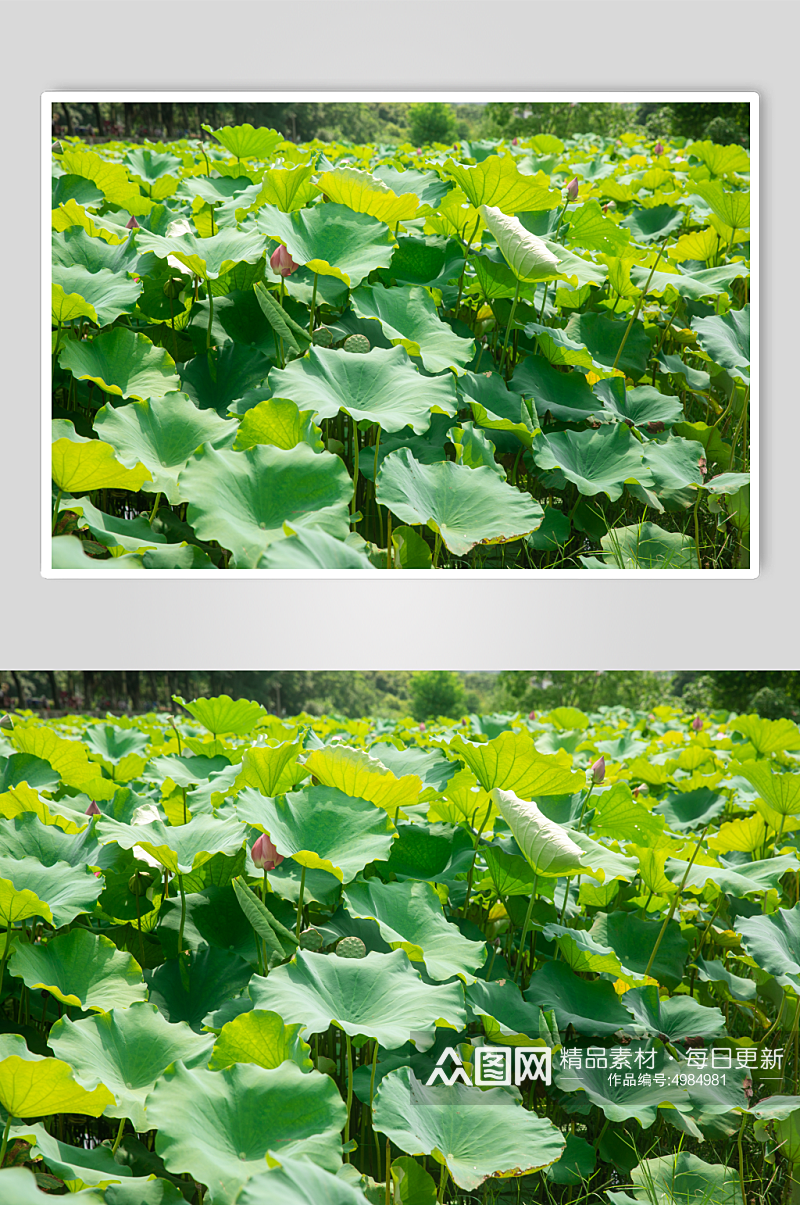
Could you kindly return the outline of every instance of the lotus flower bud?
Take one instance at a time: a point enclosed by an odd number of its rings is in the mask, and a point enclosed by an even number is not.
[[[577,198],[579,190],[579,181],[577,177],[574,177],[568,184],[566,189],[567,195],[570,200],[574,200]]]
[[[604,781],[606,765],[603,755],[598,760],[593,763],[591,767],[591,772],[594,783],[599,785]]]
[[[301,266],[294,262],[286,247],[281,243],[272,254],[270,258],[270,264],[274,272],[284,277],[289,276]]]
[[[85,814],[90,816],[97,815],[101,814],[100,810],[96,802],[92,801],[87,809],[86,808]]]
[[[529,721],[535,721],[536,717],[536,715],[535,711],[530,711],[528,717]]]
[[[512,145],[516,146],[517,144],[518,146],[518,138],[513,138],[512,141]]]
[[[663,154],[665,149],[661,142],[657,141],[655,145],[654,150],[655,155],[659,156]]]
[[[425,731],[425,727],[426,727],[424,723],[419,723],[419,730],[421,731]]]
[[[251,852],[251,857],[255,866],[266,871],[272,871],[283,862],[284,857],[278,853],[276,848],[267,834],[262,834],[253,845]]]
[[[126,225],[126,229],[132,230],[135,229],[140,228],[140,225],[134,216],[131,217]]]
[[[695,716],[692,722],[692,726],[693,730],[697,732],[702,730],[703,726],[703,719],[699,716]]]

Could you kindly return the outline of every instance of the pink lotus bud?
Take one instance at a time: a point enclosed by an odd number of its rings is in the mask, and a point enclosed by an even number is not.
[[[283,862],[284,857],[278,853],[276,848],[267,834],[262,834],[253,845],[251,852],[252,861],[256,867],[269,871],[273,870]]]
[[[284,277],[289,276],[301,266],[294,262],[286,247],[281,243],[272,254],[270,258],[270,264],[274,272]]]
[[[96,802],[92,801],[87,809],[86,808],[85,814],[90,816],[95,815],[100,815],[101,813],[99,808]]]
[[[654,150],[655,155],[659,156],[663,154],[665,149],[661,142],[657,141],[655,145]]]
[[[425,731],[425,727],[426,727],[424,723],[420,723],[419,726],[419,730],[421,731]]]
[[[579,181],[577,177],[574,177],[566,187],[568,199],[573,200],[577,198],[579,190]]]
[[[512,145],[518,145],[518,140],[517,138],[513,138],[512,141]]]
[[[134,216],[131,217],[125,227],[130,230],[140,228],[140,225]]]
[[[604,781],[606,765],[603,755],[591,766],[591,772],[594,783],[599,785]]]
[[[695,716],[692,722],[692,726],[693,730],[697,732],[702,730],[703,726],[703,719],[699,716]]]
[[[529,721],[535,721],[536,717],[536,715],[535,711],[530,711],[528,717]]]

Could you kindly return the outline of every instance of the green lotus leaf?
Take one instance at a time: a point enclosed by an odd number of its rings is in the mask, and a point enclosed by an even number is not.
[[[597,372],[600,376],[606,371],[593,359],[593,355],[580,339],[580,333],[577,341],[569,336],[568,331],[531,322],[524,325],[523,329],[531,340],[535,339],[540,353],[551,365],[562,367],[578,366]],[[523,372],[517,383],[517,388],[521,387],[525,375]],[[521,367],[528,363],[527,358]]]
[[[584,1183],[590,1179],[596,1167],[597,1155],[595,1148],[577,1134],[566,1133],[566,1146],[560,1159],[545,1172],[547,1179],[555,1183],[575,1186]]]
[[[108,243],[102,238],[92,238],[81,226],[72,226],[60,233],[54,233],[52,243],[52,263],[63,267],[82,266],[92,275],[106,269],[118,276],[135,271],[138,254],[134,242],[126,237],[123,243]]]
[[[516,218],[507,215],[497,208],[483,204],[481,208],[481,214],[488,228],[495,238],[504,258],[518,281],[532,281],[549,279],[557,273],[559,266],[559,257],[537,235],[533,234]]]
[[[39,1188],[34,1173],[23,1167],[14,1168],[10,1167],[0,1171],[0,1195],[5,1205],[41,1205],[43,1195]],[[101,1191],[90,1189],[72,1194],[74,1205],[103,1205],[105,1198]]]
[[[62,232],[70,228],[80,227],[91,237],[101,238],[111,244],[127,244],[131,242],[127,230],[119,225],[94,213],[90,213],[73,199],[61,203],[52,213],[52,226],[55,231]]]
[[[261,183],[261,189],[254,204],[250,206],[250,211],[260,208],[264,204],[277,207],[285,213],[301,209],[319,194],[311,179],[314,173],[313,164],[302,165],[292,168],[272,168],[264,172]]]
[[[155,347],[147,337],[124,327],[115,327],[82,342],[72,341],[65,345],[59,357],[60,366],[70,371],[77,379],[93,381],[103,392],[126,398],[149,399],[162,398],[171,391],[180,389],[180,381],[174,370],[174,362],[165,350]]]
[[[748,304],[739,310],[732,310],[724,315],[714,315],[704,318],[693,318],[691,326],[697,333],[698,341],[711,360],[727,370],[730,375],[750,384],[750,308]]]
[[[248,123],[234,126],[225,126],[215,129],[204,125],[203,128],[219,143],[238,159],[248,158],[269,159],[284,140],[283,134],[273,129],[262,127],[254,127]]]
[[[578,371],[559,372],[544,355],[526,356],[515,369],[510,384],[519,394],[532,397],[538,416],[543,416],[549,411],[555,420],[568,422],[583,421],[597,410],[597,398],[587,383],[585,375]]]
[[[644,522],[639,524],[611,529],[601,540],[604,561],[607,565],[627,569],[699,569],[694,539],[679,532],[668,531],[653,523]]]
[[[123,849],[132,849],[137,846],[153,857],[172,874],[187,874],[205,864],[218,852],[232,856],[241,848],[244,838],[244,828],[233,817],[219,818],[214,815],[200,814],[187,823],[168,827],[160,820],[142,824],[125,824],[104,816],[98,821],[98,836],[103,843],[114,841]]]
[[[408,1067],[391,1072],[384,1077],[376,1093],[374,1114],[375,1128],[386,1134],[401,1150],[413,1155],[433,1155],[437,1162],[444,1163],[456,1185],[471,1193],[492,1176],[524,1175],[554,1163],[561,1156],[565,1142],[560,1132],[549,1120],[523,1108],[519,1095],[512,1090],[500,1088],[479,1089],[459,1083],[449,1086],[423,1087]]]
[[[641,266],[634,266],[631,270],[631,280],[637,288],[644,290],[649,280],[648,293],[663,294],[670,289],[674,290],[672,297],[673,303],[676,296],[698,301],[704,298],[731,292],[730,283],[737,278],[749,276],[749,269],[743,262],[738,262],[704,270],[700,270],[692,273],[655,271],[651,274],[651,269]]]
[[[616,1031],[631,1026],[630,1017],[623,1005],[629,993],[621,998],[617,996],[611,983],[600,979],[593,981],[583,979],[562,962],[552,962],[546,964],[532,975],[529,986],[524,993],[525,1000],[541,1009],[554,1009],[559,1031],[565,1031],[570,1024],[577,1032],[599,1037],[608,1036]]]
[[[389,164],[381,164],[372,169],[375,177],[382,180],[398,195],[410,192],[415,194],[423,204],[435,208],[451,188],[450,182],[442,180],[436,171],[418,169],[407,167],[401,171]]]
[[[406,882],[384,883],[374,877],[365,882],[351,883],[344,891],[344,901],[351,917],[375,919],[380,929],[381,935],[394,949],[403,949],[413,962],[423,962],[430,977],[436,980],[445,980],[457,975],[471,981],[486,959],[486,944],[482,941],[471,941],[462,935],[458,929],[445,918],[439,897],[429,882]]]
[[[632,1014],[640,1034],[667,1037],[672,1043],[688,1038],[717,1038],[726,1036],[725,1019],[720,1009],[704,1006],[690,996],[677,996],[661,999],[657,986],[647,985],[629,990],[620,998],[620,1004]],[[622,1028],[631,1028],[629,1022]]]
[[[630,231],[616,224],[611,218],[605,216],[597,199],[591,198],[576,209],[570,211],[568,228],[566,238],[568,243],[581,247],[600,251],[613,256],[620,256],[630,242]]]
[[[313,1068],[309,1045],[299,1037],[303,1025],[285,1025],[279,1014],[257,1009],[241,1014],[223,1026],[216,1039],[208,1066],[214,1072],[239,1063],[246,1063],[270,1069],[277,1067],[288,1060],[294,1063],[305,1073]]]
[[[407,774],[397,777],[373,756],[361,750],[342,745],[331,748],[312,750],[305,760],[306,771],[324,785],[334,788],[351,797],[367,800],[391,813],[396,813],[397,809],[416,804],[423,784],[417,774]]]
[[[101,326],[111,325],[121,314],[132,314],[142,289],[142,284],[121,274],[104,268],[92,273],[81,265],[66,266],[53,264],[53,318],[56,323],[63,323],[79,315],[66,308],[78,298],[83,304],[83,312],[94,322]],[[56,300],[58,290],[63,300],[57,307]]]
[[[512,450],[518,451],[520,443],[527,447],[531,446],[535,429],[535,425],[528,406],[524,401],[521,393],[509,390],[499,373],[477,374],[467,371],[457,380],[458,391],[470,405],[477,426],[493,431],[491,440],[501,452]]]
[[[106,761],[114,765],[119,765],[124,758],[131,754],[141,754],[147,747],[150,742],[148,736],[134,728],[123,729],[113,724],[92,724],[85,730],[84,737],[87,746]]]
[[[235,568],[253,568],[269,545],[284,536],[284,523],[300,523],[324,530],[336,538],[344,539],[349,530],[347,508],[352,492],[352,483],[343,462],[337,457],[326,453],[316,453],[305,443],[287,451],[269,446],[259,445],[244,452],[218,451],[205,445],[192,457],[179,477],[179,488],[189,500],[188,520],[200,540],[216,540],[232,554],[231,565]]]
[[[749,191],[737,191],[725,189],[720,181],[703,181],[692,184],[692,192],[700,196],[725,226],[739,231],[750,228],[750,200]]]
[[[247,205],[249,196],[255,197],[260,190],[260,185],[255,185],[248,175],[237,177],[222,176],[218,177],[205,176],[183,179],[177,194],[192,198],[199,197],[211,206],[219,205],[222,210],[226,202],[242,194],[241,203]],[[220,221],[220,215],[216,213],[217,220]]]
[[[254,1177],[243,1188],[237,1198],[237,1205],[273,1205],[277,1200],[282,1205],[363,1205],[367,1198],[341,1176],[336,1175],[304,1159],[291,1159],[281,1156],[280,1165],[272,1168],[266,1174]],[[393,1171],[397,1164],[397,1160],[392,1160]],[[275,1158],[274,1152],[270,1152],[270,1157]]]
[[[275,397],[290,399],[303,409],[313,411],[319,420],[331,418],[343,410],[357,422],[366,421],[378,423],[383,430],[394,433],[409,425],[418,434],[429,429],[432,412],[456,415],[457,401],[454,377],[449,373],[440,378],[423,376],[411,362],[405,348],[397,345],[388,350],[374,348],[362,356],[315,346],[310,348],[307,356],[292,362],[284,369],[272,369],[268,384]]]
[[[415,236],[398,237],[398,246],[393,255],[391,267],[381,273],[385,284],[393,280],[400,283],[414,285],[430,285],[438,280],[445,281],[460,273],[464,265],[463,247],[455,240],[446,240],[437,236],[413,237]]]
[[[241,819],[268,834],[280,853],[306,867],[326,870],[347,883],[370,861],[387,859],[396,832],[385,812],[367,801],[351,797],[329,786],[312,786],[300,792],[270,799],[246,787],[237,798],[236,811]]]
[[[158,152],[149,148],[136,146],[126,151],[123,162],[133,169],[133,173],[149,183],[153,183],[167,174],[174,173],[180,169],[183,160],[172,154]]]
[[[790,909],[780,908],[774,913],[749,917],[738,916],[734,922],[736,931],[741,934],[744,948],[762,970],[775,977],[779,983],[800,992],[800,904]]]
[[[679,398],[667,395],[648,385],[625,389],[622,379],[617,377],[598,382],[592,392],[603,401],[604,411],[598,411],[597,417],[603,418],[606,413],[618,420],[637,427],[644,426],[648,423],[662,423],[667,427],[684,420],[685,416]]]
[[[697,1205],[706,1201],[713,1201],[715,1205],[744,1205],[740,1185],[739,1173],[736,1168],[722,1164],[710,1164],[685,1150],[663,1156],[644,1160],[635,1167],[631,1174],[637,1201],[648,1202],[657,1194],[657,1199]]]
[[[590,932],[593,938],[600,943],[611,947],[620,961],[636,975],[643,976],[662,928],[662,922],[643,920],[637,916],[618,911],[611,913],[597,913]],[[653,976],[672,990],[680,983],[688,951],[688,943],[677,922],[672,920],[666,929],[651,969]]]
[[[240,423],[232,446],[235,451],[242,451],[260,444],[266,444],[289,451],[300,443],[306,443],[315,451],[322,451],[324,446],[320,437],[320,430],[313,421],[315,413],[313,409],[301,411],[295,402],[278,396],[261,401],[246,412]]]
[[[647,244],[664,238],[682,225],[684,217],[684,211],[665,204],[647,208],[639,207],[621,219],[620,225],[630,230],[633,240],[638,243]]]
[[[178,488],[178,476],[190,455],[204,443],[216,448],[228,446],[236,433],[235,424],[220,418],[213,412],[198,409],[184,393],[169,393],[165,397],[147,401],[136,401],[120,407],[102,407],[95,418],[94,427],[103,442],[111,446],[119,462],[129,469],[143,464],[151,476],[141,487],[146,492],[164,494],[168,503],[175,504],[185,501]]]
[[[462,464],[470,468],[488,467],[499,479],[506,481],[505,469],[495,460],[496,450],[494,443],[469,421],[465,421],[461,426],[452,427],[448,432],[448,437],[455,447],[457,464]]]
[[[547,756],[539,753],[528,731],[503,732],[489,742],[477,743],[467,741],[459,734],[452,739],[449,748],[469,766],[486,792],[495,787],[512,792],[522,800],[536,797],[571,793],[585,786],[585,777],[571,771],[569,759],[562,755]]]
[[[438,373],[451,369],[458,373],[462,371],[474,354],[475,342],[457,335],[450,326],[439,318],[433,299],[424,287],[419,286],[387,288],[377,285],[364,285],[354,290],[350,299],[354,310],[360,318],[377,320],[385,336],[395,345],[402,345],[410,356],[419,356],[427,372]]]
[[[97,800],[112,798],[116,789],[113,783],[101,778],[98,765],[89,762],[86,749],[80,741],[63,738],[51,728],[45,726],[27,727],[18,726],[13,730],[12,739],[15,748],[21,752],[32,754],[46,760],[61,777],[63,783],[80,791]]]
[[[317,181],[317,188],[332,202],[345,206],[355,212],[367,214],[391,226],[414,217],[419,206],[419,200],[411,191],[396,195],[386,183],[370,173],[353,167],[345,166],[321,173]]]
[[[415,532],[413,528],[406,526],[401,526],[393,529],[392,536],[392,544],[394,551],[395,567],[402,569],[430,569],[432,565],[432,555],[430,547],[424,539]]]
[[[512,155],[489,155],[475,166],[460,165],[449,159],[444,163],[444,169],[450,178],[455,181],[476,208],[482,205],[495,206],[507,214],[555,209],[561,202],[561,195],[559,191],[549,189],[533,176],[521,174]]]
[[[110,445],[99,440],[78,440],[68,437],[56,438],[51,449],[51,468],[52,478],[59,490],[78,495],[100,489],[125,489],[137,493],[146,481],[150,481],[150,472],[141,462],[132,468],[127,468],[117,460]]]
[[[242,991],[251,979],[253,967],[231,951],[202,944],[197,950],[192,951],[188,959],[188,967],[176,958],[170,959],[148,975],[150,1000],[171,1024],[185,1022],[197,1033],[203,1030],[205,1018]]]
[[[522,852],[537,873],[545,875],[557,875],[577,873],[584,861],[583,851],[571,839],[561,826],[548,819],[535,803],[522,800],[511,791],[494,788],[491,792],[491,798],[511,830]]]
[[[183,1205],[185,1199],[175,1182],[158,1177],[152,1180],[149,1175],[144,1174],[123,1180],[119,1183],[110,1185],[105,1191],[105,1205]],[[125,1152],[132,1144],[132,1139],[123,1140],[121,1149]]]
[[[9,964],[10,973],[21,978],[29,989],[48,991],[57,999],[86,1011],[106,1012],[113,1008],[126,1008],[137,1000],[143,1000],[148,992],[141,976],[141,968],[131,955],[122,953],[109,938],[80,928],[60,933],[45,944],[35,945],[20,944],[15,946]]]
[[[295,532],[285,523],[284,528],[286,538],[272,543],[259,560],[256,567],[270,569],[299,569],[304,570],[325,569],[374,571],[376,567],[356,546],[335,538],[320,530],[298,528]]]
[[[12,916],[22,904],[33,906],[33,901],[27,893],[31,893],[48,906],[54,923],[58,927],[69,924],[80,914],[92,912],[103,885],[102,879],[97,878],[86,866],[74,867],[60,861],[46,867],[35,857],[18,858],[2,855],[0,859],[0,881],[13,884],[14,892],[10,894],[5,887],[3,891],[5,914],[9,920],[21,918]],[[16,898],[22,892],[22,900]],[[49,920],[45,912],[43,918]]]
[[[215,736],[226,734],[244,736],[251,732],[258,722],[267,716],[266,709],[259,703],[242,698],[233,699],[226,694],[210,698],[199,698],[187,703],[182,697],[176,695],[176,701],[204,728]]]
[[[485,467],[475,469],[449,462],[422,465],[408,450],[399,450],[386,457],[378,474],[376,498],[404,523],[425,524],[440,535],[447,548],[456,556],[466,556],[475,545],[505,543],[521,538],[535,530],[541,523],[543,512],[539,503],[498,478],[492,469]]]
[[[610,790],[597,797],[592,825],[596,835],[607,838],[632,840],[643,846],[649,846],[656,843],[664,827],[664,819],[650,811],[639,801],[634,799],[629,784],[618,781]],[[603,742],[597,744],[600,751],[611,756],[617,756],[611,750],[602,748]]]
[[[498,981],[485,981],[477,979],[465,987],[469,1012],[481,1021],[487,1040],[493,1044],[506,1045],[530,1045],[533,1041],[540,1045],[540,1010],[536,1002],[530,1003],[523,998],[517,985],[510,980]]]
[[[643,1129],[651,1126],[657,1119],[659,1106],[675,1109],[681,1114],[691,1113],[691,1102],[686,1089],[669,1082],[676,1074],[676,1064],[659,1041],[651,1044],[633,1042],[625,1048],[633,1068],[637,1051],[653,1052],[652,1070],[655,1074],[649,1076],[650,1084],[639,1083],[634,1087],[627,1085],[623,1087],[624,1075],[620,1075],[617,1084],[610,1080],[608,1070],[602,1067],[603,1059],[598,1060],[601,1066],[587,1067],[585,1059],[581,1068],[557,1067],[558,1060],[554,1060],[554,1081],[562,1091],[572,1093],[583,1090],[591,1103],[599,1107],[610,1122],[620,1122],[635,1118]],[[660,1073],[667,1081],[661,1086],[656,1078]]]
[[[15,753],[8,757],[0,759],[0,794],[23,782],[35,790],[55,791],[60,781],[60,775],[43,759],[27,753]],[[7,834],[0,834],[1,839]]]
[[[200,238],[191,232],[166,237],[143,230],[137,231],[137,246],[141,253],[151,252],[160,259],[173,257],[195,275],[206,281],[218,279],[240,263],[256,263],[265,252],[266,242],[263,236],[254,230],[243,231],[227,228],[210,237]]]
[[[80,176],[92,181],[110,203],[120,206],[129,213],[141,216],[150,212],[152,205],[151,201],[142,196],[138,185],[130,181],[126,167],[119,163],[114,163],[93,152],[73,147],[62,156],[61,165],[65,173]]]
[[[642,323],[638,320],[628,329],[630,323],[599,313],[575,313],[569,320],[565,329],[566,335],[588,349],[594,362],[608,370],[618,367],[636,381],[646,372],[648,360],[651,354],[651,345]]]
[[[89,1092],[74,1081],[71,1067],[57,1059],[35,1055],[29,1051],[23,1038],[15,1034],[2,1034],[0,1038],[0,1102],[9,1116],[28,1118],[47,1116],[60,1113],[75,1113],[98,1118],[113,1101],[113,1097],[106,1087],[100,1086]]]
[[[94,540],[110,549],[124,550],[130,553],[166,546],[166,535],[154,531],[147,515],[138,515],[131,520],[102,511],[92,504],[89,497],[67,497],[60,500],[59,513],[68,512],[76,517],[76,526],[81,529],[88,529]],[[119,551],[113,554],[113,564],[127,564]]]
[[[787,718],[772,720],[754,715],[744,715],[736,718],[731,725],[734,730],[743,734],[755,748],[761,758],[774,753],[795,752],[800,750],[800,727],[793,721]],[[747,769],[754,769],[757,776],[756,780],[749,779],[759,790],[769,779],[765,766],[750,764]]]
[[[295,783],[305,775],[303,769],[297,766],[297,760],[302,748],[300,742],[283,742],[279,744],[253,746],[244,752],[241,771],[236,784],[255,787],[265,795],[283,794],[294,787]]]
[[[300,949],[291,963],[274,968],[265,979],[255,975],[249,987],[254,1006],[277,1012],[285,1021],[304,1025],[309,1033],[322,1033],[334,1022],[350,1036],[361,1034],[376,1038],[386,1049],[395,1049],[413,1038],[418,1050],[428,1049],[435,1039],[436,1028],[441,1025],[459,1030],[465,1026],[463,989],[459,983],[427,985],[413,968],[405,952],[398,949],[389,954],[369,953],[361,960],[330,957]]]
[[[28,1154],[31,1160],[45,1160],[35,1164],[39,1176],[46,1174],[57,1178],[65,1183],[74,1199],[87,1205],[102,1205],[106,1200],[103,1190],[108,1186],[131,1178],[130,1169],[118,1165],[107,1146],[98,1146],[91,1150],[61,1142],[50,1135],[42,1124],[31,1123],[23,1126],[12,1126],[9,1132],[9,1142],[20,1139],[31,1144]],[[5,1205],[41,1205],[44,1192],[36,1185],[44,1182],[34,1178],[25,1168],[0,1172],[0,1191]],[[5,1180],[11,1171],[30,1176],[30,1187],[21,1181],[15,1186],[13,1179]]]
[[[107,1105],[105,1116],[129,1119],[136,1131],[141,1133],[149,1129],[144,1107],[147,1094],[169,1065],[179,1059],[187,1066],[206,1065],[213,1043],[213,1035],[197,1035],[183,1022],[169,1024],[153,1004],[134,1000],[128,1007],[118,1007],[74,1022],[64,1016],[52,1026],[48,1042],[57,1057],[69,1064],[78,1083],[90,1090],[102,1083],[113,1095],[116,1103]]]
[[[10,930],[17,922],[33,917],[40,917],[48,921],[52,920],[52,913],[48,904],[39,899],[35,892],[27,888],[18,889],[10,879],[0,878],[0,920],[6,929]]]
[[[251,390],[261,387],[274,361],[257,348],[227,341],[217,353],[197,355],[182,366],[180,372],[180,388],[200,410],[214,409],[223,419],[229,411],[234,412]]]
[[[377,267],[389,268],[393,250],[393,239],[386,224],[366,214],[354,212],[346,206],[330,202],[288,214],[268,205],[258,215],[258,230],[283,242],[295,263],[307,266],[312,273],[337,277],[349,288],[354,288]]]
[[[700,467],[702,452],[698,441],[688,440],[671,434],[662,444],[652,440],[644,447],[644,462],[651,471],[654,481],[654,490],[658,498],[666,503],[671,502],[684,507],[692,505],[696,498],[695,486],[702,485],[702,473]]]
[[[266,1154],[304,1156],[332,1171],[339,1167],[341,1143],[340,1131],[345,1121],[345,1106],[332,1079],[313,1071],[305,1074],[292,1061],[271,1069],[238,1063],[219,1071],[188,1069],[179,1061],[159,1079],[146,1101],[147,1119],[157,1130],[156,1149],[170,1172],[195,1174],[208,1188],[207,1201],[229,1205],[248,1178],[266,1171]]]
[[[490,877],[500,898],[512,895],[522,895],[529,896],[536,888],[538,875],[525,858],[507,852],[499,847],[485,845],[482,850]]]
[[[723,813],[726,802],[726,796],[704,787],[692,791],[672,793],[653,807],[653,813],[664,817],[672,830],[678,833],[684,833],[693,829],[706,827]]]

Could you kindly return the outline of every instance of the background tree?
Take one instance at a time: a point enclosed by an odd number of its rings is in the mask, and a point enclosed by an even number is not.
[[[457,673],[450,671],[418,671],[411,676],[412,714],[416,720],[423,721],[441,716],[457,718],[466,710],[466,699],[463,685]]]
[[[456,119],[451,105],[441,102],[424,102],[410,105],[408,116],[409,131],[411,141],[419,145],[452,142],[456,132]]]

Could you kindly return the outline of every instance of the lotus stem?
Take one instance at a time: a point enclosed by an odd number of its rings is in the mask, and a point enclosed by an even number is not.
[[[148,520],[151,525],[157,513],[158,506],[160,501],[161,495],[160,491],[156,492],[155,499]]]
[[[667,236],[665,236],[654,264],[652,268],[644,289],[638,299],[633,313],[624,334],[612,367],[612,372],[616,369],[623,350],[632,326],[638,315],[643,300],[646,295],[653,276],[663,253],[664,246]]]
[[[390,1140],[387,1136],[386,1143],[386,1161],[385,1205],[391,1205],[392,1196],[391,1175],[391,1151]]]
[[[392,515],[391,511],[387,509],[387,560],[386,569],[393,569],[392,529]]]
[[[12,1118],[10,1114],[9,1115],[4,1130],[2,1140],[2,1145],[0,1145],[0,1168],[3,1166],[7,1149]]]
[[[115,1155],[120,1145],[123,1134],[126,1119],[124,1116],[120,1121],[116,1137],[112,1147],[112,1155]]]
[[[475,863],[477,856],[478,845],[482,834],[488,822],[491,811],[491,801],[486,809],[486,813],[474,840],[474,855],[471,863],[467,881],[467,886],[463,911],[463,916],[467,916],[471,891],[472,887]]]
[[[2,993],[2,988],[4,976],[9,954],[12,930],[12,926],[10,924],[6,931],[6,938],[2,958],[0,961],[0,996]]]
[[[347,1113],[345,1127],[345,1147],[349,1143],[350,1137],[350,1126],[353,1092],[353,1077],[354,1073],[353,1066],[352,1044],[350,1035],[345,1032],[347,1059],[347,1094],[346,1103]],[[344,1161],[350,1163],[350,1152],[345,1150],[344,1157]]]
[[[209,303],[209,315],[207,329],[206,349],[210,352],[211,346],[211,338],[213,319],[213,297],[211,289],[211,284],[210,280],[207,280],[207,295]]]
[[[501,354],[499,367],[502,370],[507,353],[510,332],[513,320],[519,297],[520,285],[520,280],[517,278],[515,293],[506,329],[503,347]]]
[[[594,780],[589,784],[587,792],[583,800],[579,819],[578,828],[579,833],[582,829],[582,825],[587,803],[592,794],[594,786]]]
[[[694,533],[696,554],[698,562],[698,569],[702,569],[701,549],[699,527],[699,507],[702,491],[698,486],[696,499],[693,510]]]
[[[354,470],[353,475],[353,496],[351,502],[351,513],[355,514],[357,505],[356,501],[357,495],[359,468],[359,453],[358,430],[357,423],[354,417],[351,416],[352,437]]]
[[[645,971],[645,976],[649,976],[653,964],[668,926],[674,914],[683,889],[699,850],[708,825],[706,825],[700,833],[690,860],[685,872],[657,938]]]
[[[179,957],[183,952],[183,941],[186,912],[186,902],[183,884],[183,879],[181,874],[177,875],[181,901],[181,914],[178,939],[178,951]]]
[[[536,886],[538,876],[535,875],[533,888],[531,894],[522,930],[520,941],[519,951],[514,974],[514,982],[516,983],[522,965],[525,940],[527,936],[535,898]]]
[[[296,931],[296,937],[299,943],[301,926],[304,892],[306,873],[306,867],[302,866],[297,908]]]
[[[314,317],[315,305],[316,299],[318,278],[318,274],[314,273],[314,281],[310,311],[309,333],[313,335]]]

